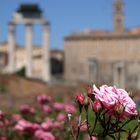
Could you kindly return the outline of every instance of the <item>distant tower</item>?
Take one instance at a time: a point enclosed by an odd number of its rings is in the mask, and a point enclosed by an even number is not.
[[[124,7],[123,0],[114,0],[114,31],[118,33],[122,33],[124,30],[124,15],[123,11]]]

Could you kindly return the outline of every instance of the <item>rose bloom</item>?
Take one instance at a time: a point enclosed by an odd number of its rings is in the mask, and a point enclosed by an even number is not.
[[[76,113],[76,109],[74,105],[72,104],[65,104],[65,111],[68,113],[72,113],[70,114]]]
[[[41,124],[42,129],[46,131],[49,131],[53,128],[54,124],[52,120],[53,119],[49,119],[49,117],[46,121]]]
[[[12,120],[15,122],[17,122],[22,119],[22,116],[18,114],[13,114],[12,116]]]
[[[35,133],[35,137],[39,139],[40,140],[55,140],[55,138],[52,133],[43,131],[44,130],[37,130]]]
[[[1,140],[6,140],[6,137],[5,136],[1,136],[0,139]]]
[[[43,105],[52,101],[51,97],[45,94],[40,94],[42,95],[38,95],[37,98],[38,104],[39,102],[42,106]]]
[[[48,105],[42,105],[42,108],[44,112],[48,113],[52,113],[53,109]]]
[[[63,123],[61,122],[56,121],[53,123],[53,127],[58,129],[62,129],[63,127]]]
[[[58,111],[62,111],[64,108],[64,104],[63,103],[55,102],[53,105],[54,110]]]
[[[42,135],[46,132],[41,129],[37,129],[39,130],[36,130],[34,135],[36,136],[34,137],[40,138],[41,136]]]
[[[114,87],[110,87],[106,85],[101,86],[99,90],[94,84],[93,89],[94,93],[93,93],[95,96],[95,101],[100,101],[102,104],[104,108],[105,109],[110,110],[107,112],[111,115],[115,115],[117,112],[121,117],[122,118],[127,117],[134,116],[138,114],[136,109],[136,105],[133,100],[129,97],[129,95],[125,90],[116,88],[114,85]]]
[[[0,130],[2,128],[6,128],[10,126],[11,126],[11,122],[9,120],[5,119],[1,121],[0,122]]]
[[[20,107],[20,112],[23,114],[32,114],[32,116],[35,112],[35,109],[29,105],[27,104],[25,104]]]
[[[63,122],[66,120],[66,115],[62,113],[59,113],[56,118],[58,120],[56,121]]]
[[[19,120],[17,124],[15,126],[15,130],[21,131],[21,132],[25,131],[31,134],[34,132],[36,132],[34,131],[40,128],[40,126],[38,124],[29,122],[30,121],[23,120]]]

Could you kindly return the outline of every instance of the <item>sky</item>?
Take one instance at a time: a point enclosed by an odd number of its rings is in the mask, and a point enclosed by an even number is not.
[[[43,14],[46,20],[47,19],[50,23],[50,43],[51,49],[63,49],[64,47],[64,37],[69,35],[74,32],[77,32],[89,29],[96,30],[100,29],[113,31],[113,1],[115,0],[4,0],[0,0],[0,42],[4,42],[7,41],[8,33],[8,23],[12,18],[12,14],[17,10],[21,3],[22,4],[29,4],[33,3],[34,5],[36,2],[43,11]],[[140,0],[124,0],[124,4],[125,26],[126,29],[132,28],[140,25]],[[24,46],[25,42],[25,25],[17,25],[16,30],[16,38],[17,44]],[[33,44],[40,46],[41,46],[42,32],[41,28],[42,29],[40,25],[34,25],[33,32],[34,30],[33,39]]]

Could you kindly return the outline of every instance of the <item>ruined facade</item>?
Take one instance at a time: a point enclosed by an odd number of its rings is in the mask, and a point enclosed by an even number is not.
[[[64,41],[65,61],[65,79],[70,82],[85,82],[98,84],[102,84],[115,85],[122,88],[133,89],[140,89],[140,27],[135,28],[128,31],[124,31],[124,25],[123,4],[123,0],[114,0],[114,32],[100,30],[98,31],[90,30],[72,34],[66,37]]]
[[[50,71],[50,51],[49,46],[50,48],[49,41],[49,23],[43,16],[41,9],[35,4],[22,4],[13,15],[8,25],[8,39],[7,43],[0,44],[0,59],[1,63],[0,64],[1,66],[0,71],[4,73],[8,73],[12,74],[15,73],[23,67],[25,67],[26,71],[25,72],[26,77],[33,78],[41,79],[45,82],[49,82],[51,78]],[[42,27],[42,43],[40,48],[35,48],[32,41],[33,37],[33,25],[36,24],[40,24]],[[17,44],[16,39],[16,25],[21,24],[25,25],[26,29],[25,36],[25,47],[20,48]]]
[[[50,49],[50,39],[49,22],[43,16],[43,15],[42,11],[38,5],[34,4],[22,4],[13,15],[8,25],[8,38],[7,42],[1,43],[0,41],[0,73],[8,73],[13,74],[23,70],[24,68],[25,75],[26,77],[34,79],[39,79],[45,82],[51,82],[53,77],[54,78],[58,76],[62,76],[63,70],[64,52],[60,50],[56,50]],[[25,30],[25,46],[19,46],[16,41],[16,27],[18,24],[22,24],[26,27]],[[34,45],[32,40],[34,35],[33,30],[33,25],[36,24],[40,24],[42,27],[42,41],[40,46],[38,46]]]

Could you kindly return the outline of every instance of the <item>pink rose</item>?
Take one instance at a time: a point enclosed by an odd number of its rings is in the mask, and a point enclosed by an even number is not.
[[[94,92],[93,94],[95,95],[95,101],[100,101],[105,109],[107,109],[109,114],[112,115],[116,115],[116,113],[122,118],[127,117],[134,116],[138,114],[136,109],[136,105],[133,100],[129,97],[129,95],[125,90],[116,88],[117,87],[109,87],[106,85],[101,86],[99,90],[94,84],[93,88]]]
[[[18,114],[13,114],[12,116],[12,120],[15,122],[17,122],[22,119],[22,116]]]
[[[29,133],[29,134],[33,134],[36,130],[40,128],[39,124],[28,122],[30,121],[23,120],[19,120],[15,127],[16,130],[24,132],[22,131],[25,131]]]
[[[20,131],[24,131],[25,129],[26,128],[32,125],[31,124],[31,123],[27,121],[22,119],[23,120],[19,120],[16,125],[15,128],[15,129]]]
[[[55,140],[55,138],[52,133],[43,131],[44,130],[37,130],[35,133],[35,137],[41,140]]]
[[[44,133],[46,132],[41,129],[37,130],[36,130],[34,135],[35,135],[36,138],[40,138],[43,137],[41,136],[45,134]]]
[[[42,130],[49,131],[53,128],[53,124],[54,125],[52,120],[48,118],[46,121],[41,124],[41,127],[44,129]]]
[[[6,140],[6,137],[5,136],[1,136],[0,139],[1,140]]]
[[[64,108],[64,104],[62,103],[56,102],[53,104],[53,108],[57,111],[62,111]]]
[[[74,105],[72,104],[65,104],[65,111],[68,113],[72,113],[70,114],[76,113],[76,109]]]
[[[55,121],[57,122],[54,122],[53,127],[56,128],[62,129],[63,127],[63,123],[59,122]]]
[[[27,104],[25,104],[20,107],[20,112],[24,114],[32,114],[32,116],[35,112],[35,109],[29,105]]]
[[[56,121],[63,122],[66,120],[66,115],[61,113],[59,114],[58,114],[56,119],[58,120]]]
[[[54,110],[48,105],[43,105],[42,107],[43,111],[47,113],[50,113]]]
[[[100,86],[100,91],[94,84],[93,88],[95,96],[95,99],[100,101],[104,106],[106,109],[112,109],[110,108],[114,107],[115,103],[118,101],[118,97],[117,94],[116,94],[112,91],[111,87],[108,87],[105,85],[101,87]]]
[[[42,105],[46,104],[47,103],[52,101],[51,97],[45,94],[41,94],[43,95],[38,95],[37,97],[37,101]]]

